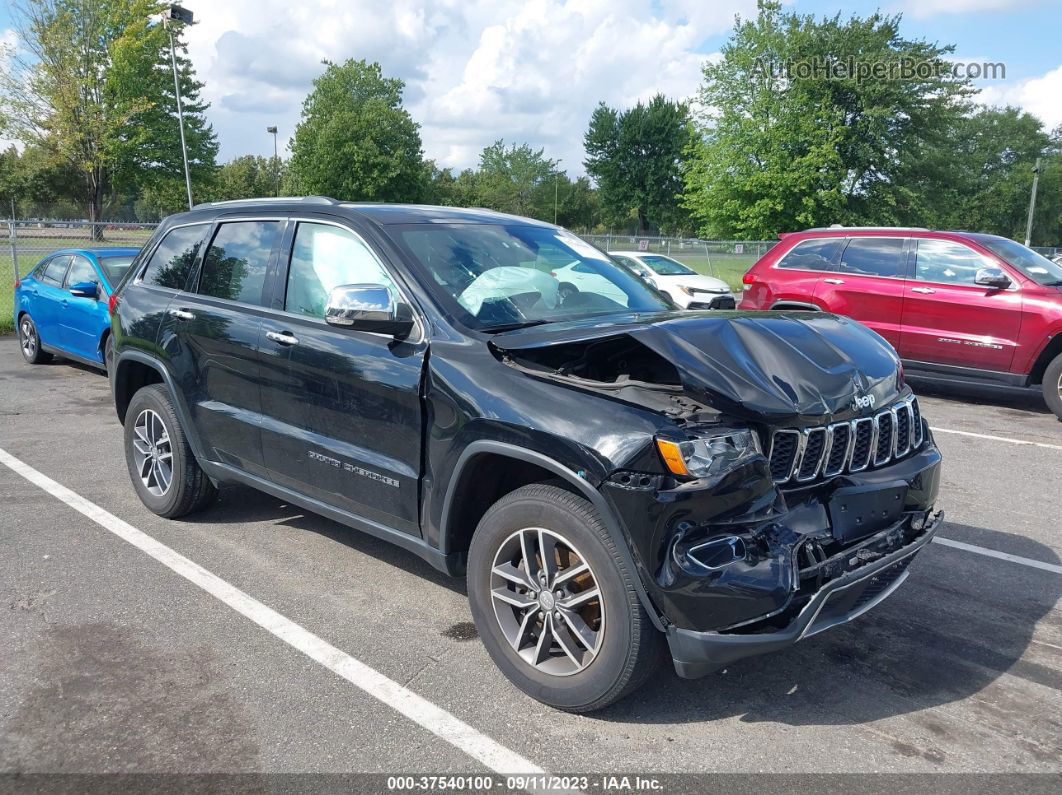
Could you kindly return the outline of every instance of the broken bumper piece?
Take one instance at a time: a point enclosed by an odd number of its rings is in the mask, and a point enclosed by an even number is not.
[[[829,581],[804,604],[784,628],[761,631],[746,627],[738,631],[702,632],[670,626],[667,635],[676,671],[683,678],[698,678],[719,669],[736,660],[777,650],[835,626],[851,621],[877,605],[894,592],[907,577],[907,568],[916,553],[933,538],[942,521],[942,512],[929,517],[922,533],[904,547]]]

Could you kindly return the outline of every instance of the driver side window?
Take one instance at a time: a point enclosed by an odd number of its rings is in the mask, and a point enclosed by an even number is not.
[[[360,238],[351,231],[332,225],[300,221],[295,234],[287,280],[284,309],[289,312],[323,318],[328,295],[334,287],[350,284],[375,284],[387,286],[394,294],[393,281],[375,255]]]

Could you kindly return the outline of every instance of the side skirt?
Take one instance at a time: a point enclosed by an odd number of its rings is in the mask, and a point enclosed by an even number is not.
[[[228,465],[200,459],[199,463],[209,477],[218,482],[238,482],[337,522],[391,543],[417,555],[437,569],[446,573],[453,571],[454,561],[448,560],[448,556],[422,539],[412,536],[390,527],[334,507]]]

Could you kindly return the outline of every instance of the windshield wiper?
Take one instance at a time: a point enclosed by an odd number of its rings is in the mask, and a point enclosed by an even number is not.
[[[541,319],[530,320],[512,323],[493,326],[483,329],[488,333],[496,333],[526,328],[544,324],[552,321]]]

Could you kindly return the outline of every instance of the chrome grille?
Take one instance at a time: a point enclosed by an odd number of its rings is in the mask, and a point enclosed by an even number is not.
[[[855,440],[847,471],[854,472],[860,471],[869,466],[874,438],[874,423],[872,418],[861,418],[852,422],[853,432]]]
[[[812,428],[805,433],[804,447],[800,463],[797,468],[796,479],[801,482],[813,480],[819,473],[826,449],[827,433],[827,428]]]
[[[875,466],[880,466],[888,462],[892,455],[895,439],[893,417],[891,410],[875,415],[876,436],[875,451],[873,459]]]
[[[877,413],[873,416],[800,430],[789,428],[776,430],[772,433],[769,457],[772,476],[776,483],[809,483],[820,477],[831,477],[848,472],[858,472],[871,466],[878,467],[920,448],[924,439],[921,415],[916,399],[911,397]]]

